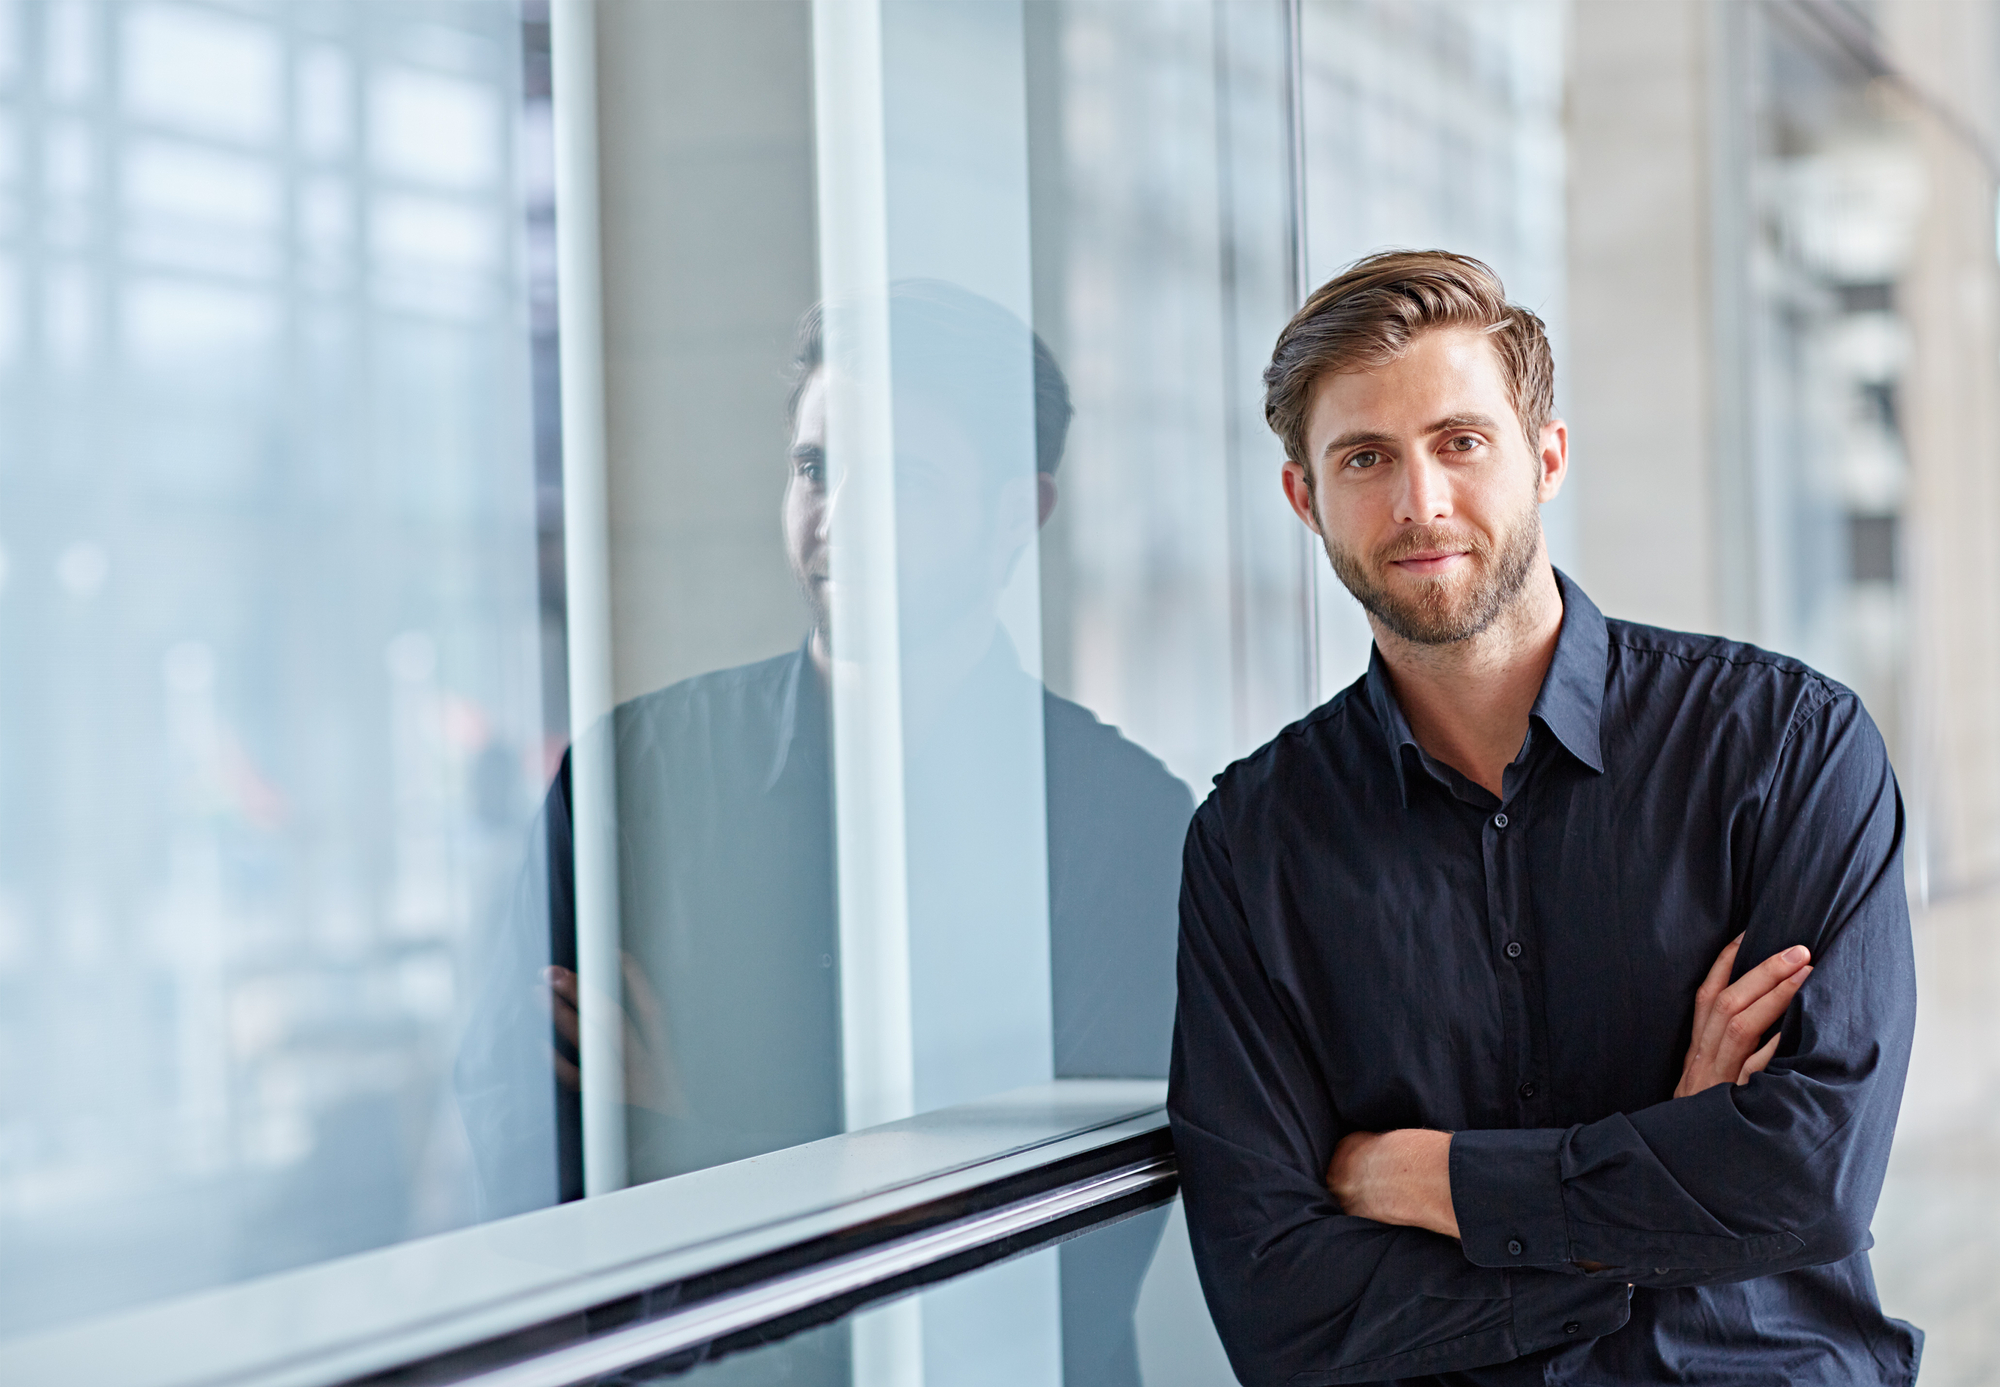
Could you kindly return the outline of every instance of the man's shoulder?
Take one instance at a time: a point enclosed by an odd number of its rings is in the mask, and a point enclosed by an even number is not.
[[[1306,773],[1340,779],[1360,773],[1355,754],[1365,720],[1365,675],[1287,726],[1260,747],[1230,764],[1214,777],[1214,788],[1202,807],[1206,812],[1219,813],[1225,804],[1236,811],[1260,802],[1289,803],[1295,792],[1299,776]]]
[[[1713,635],[1680,631],[1608,618],[1605,623],[1608,649],[1607,693],[1622,692],[1625,714],[1647,706],[1663,711],[1675,704],[1698,701],[1710,717],[1747,727],[1781,731],[1828,708],[1845,705],[1859,712],[1859,700],[1850,689],[1801,660],[1748,643]]]
[[[1048,771],[1052,784],[1051,804],[1055,803],[1053,782],[1061,779],[1077,791],[1121,801],[1138,800],[1169,806],[1184,818],[1192,809],[1192,796],[1186,784],[1152,753],[1126,737],[1119,728],[1101,721],[1092,711],[1055,693],[1044,690],[1044,730]]]
[[[702,673],[625,701],[616,708],[613,721],[621,765],[654,758],[717,760],[733,761],[746,756],[762,765],[770,759],[791,718],[804,655],[796,651],[749,664]]]
[[[616,713],[620,723],[636,726],[692,716],[726,715],[780,703],[797,675],[802,655],[795,651],[748,664],[701,673],[627,700],[619,705]]]

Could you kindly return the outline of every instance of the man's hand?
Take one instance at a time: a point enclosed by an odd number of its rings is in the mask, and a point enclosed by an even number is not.
[[[625,996],[622,1054],[625,1076],[625,1103],[671,1116],[685,1110],[680,1083],[669,1048],[660,1005],[639,962],[628,953],[621,956]],[[538,988],[537,995],[550,1014],[556,1033],[574,1049],[580,1049],[580,982],[574,971],[553,965],[543,971],[545,991]],[[572,1092],[581,1090],[580,1068],[558,1049],[552,1053],[558,1081]]]
[[[1352,1132],[1338,1142],[1326,1174],[1326,1186],[1345,1214],[1394,1225],[1420,1227],[1457,1239],[1459,1230],[1452,1202],[1448,1162],[1451,1133],[1419,1129],[1403,1129],[1382,1133]]]
[[[1777,1024],[1811,971],[1809,949],[1798,944],[1765,960],[1732,984],[1727,981],[1742,940],[1741,934],[1723,949],[1697,993],[1692,1035],[1675,1097],[1687,1097],[1723,1083],[1743,1084],[1767,1066],[1780,1040],[1775,1034],[1765,1043],[1763,1035]]]

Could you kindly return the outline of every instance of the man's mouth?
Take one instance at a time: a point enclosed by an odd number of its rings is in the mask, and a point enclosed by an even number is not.
[[[1459,560],[1469,557],[1469,550],[1426,550],[1415,554],[1405,555],[1389,561],[1389,566],[1414,576],[1437,576],[1452,570]]]

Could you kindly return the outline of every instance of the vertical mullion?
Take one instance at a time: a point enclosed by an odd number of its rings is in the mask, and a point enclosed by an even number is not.
[[[627,1152],[624,1117],[615,748],[610,723],[613,706],[608,509],[605,442],[594,9],[588,0],[554,0],[550,9],[555,146],[559,361],[562,429],[565,564],[571,707],[572,787],[584,1190],[587,1197],[609,1193],[627,1184]]]
[[[1284,99],[1287,119],[1288,205],[1290,300],[1294,311],[1303,305],[1310,288],[1305,139],[1302,0],[1277,0],[1283,7],[1283,28],[1286,46]],[[1308,710],[1322,702],[1319,598],[1320,564],[1310,531],[1301,525],[1294,536],[1298,552],[1299,594],[1298,620],[1301,646],[1302,697]]]

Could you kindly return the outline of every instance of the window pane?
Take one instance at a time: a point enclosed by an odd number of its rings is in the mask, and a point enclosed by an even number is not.
[[[467,41],[449,66],[404,8],[363,4],[314,10],[323,31],[308,45],[293,4],[119,6],[23,0],[0,11],[10,41],[43,45],[0,92],[14,212],[0,231],[0,649],[0,818],[0,1247],[0,1334],[464,1225],[478,1215],[471,1154],[450,1077],[496,905],[519,873],[520,845],[546,774],[537,537],[516,189],[495,175],[512,144],[521,57],[514,10],[500,3],[436,9],[425,22]],[[360,109],[343,93],[416,74],[458,104],[399,112],[399,137],[430,152],[424,168],[329,153],[331,123]],[[304,73],[321,110],[310,150],[282,115]],[[450,301],[385,292],[416,254]]]
[[[1180,841],[1198,782],[1254,743],[1251,729],[1309,706],[1302,547],[1264,473],[1277,458],[1257,419],[1255,342],[1283,323],[1289,291],[1283,9],[890,4],[869,33],[846,33],[840,6],[600,5],[596,46],[604,253],[613,716],[580,742],[546,804],[545,901],[523,899],[494,1011],[474,1016],[472,1048],[528,1029],[541,966],[583,971],[581,1030],[599,1003],[625,1051],[625,1077],[579,1074],[581,1052],[560,1039],[566,1193],[585,1189],[583,1152],[620,1141],[626,1180],[658,1178],[1058,1075],[1165,1076]],[[545,1134],[508,1114],[538,1096],[474,1082],[472,1126],[511,1170]],[[616,834],[616,917],[607,935],[570,890],[571,824],[579,847]],[[1173,154],[1201,176],[1174,188],[1155,125],[1169,115],[1187,127]],[[553,1192],[488,1184],[492,1210],[532,1207]],[[593,1130],[593,1084],[611,1085],[612,1116]],[[608,988],[586,977],[598,947],[613,961]]]
[[[632,1371],[631,1381],[678,1380],[695,1387],[843,1387],[847,1382],[922,1382],[928,1387],[964,1387],[1004,1383],[1016,1387],[1209,1387],[1235,1380],[1208,1324],[1188,1254],[1185,1227],[1176,1208],[1143,1213],[1024,1257],[979,1269],[897,1301],[771,1341],[730,1344]],[[1061,1286],[1060,1311],[1038,1320],[1021,1316],[1022,1287]],[[911,1348],[901,1363],[884,1353],[900,1342]],[[1144,1267],[1155,1258],[1143,1284],[1128,1274],[1132,1266]]]

